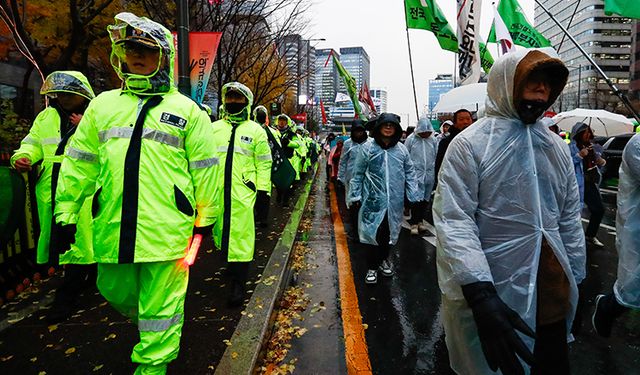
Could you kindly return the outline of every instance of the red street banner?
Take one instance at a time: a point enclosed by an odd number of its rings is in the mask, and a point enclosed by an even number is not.
[[[221,32],[189,32],[190,66],[191,97],[198,103],[202,103],[210,75],[213,63],[215,59],[218,47],[222,34]],[[176,52],[174,60],[174,82],[178,81],[177,77],[178,67],[178,53]],[[175,50],[177,51],[177,34],[173,32]]]
[[[292,120],[300,122],[306,123],[307,117],[307,116],[306,112],[302,112],[304,113],[292,115],[291,118]]]
[[[323,125],[327,123],[328,122],[327,120],[325,108],[323,103],[321,99],[320,101],[320,105],[322,117],[322,123]]]

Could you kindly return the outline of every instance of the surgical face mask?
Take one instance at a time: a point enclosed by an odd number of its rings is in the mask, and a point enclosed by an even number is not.
[[[230,114],[232,115],[240,113],[245,107],[247,105],[244,103],[237,103],[234,102],[230,103],[225,103],[225,111]]]
[[[543,114],[549,106],[549,104],[547,101],[537,100],[530,100],[524,99],[521,100],[517,109],[518,114],[521,120],[526,124],[532,124],[536,122]]]

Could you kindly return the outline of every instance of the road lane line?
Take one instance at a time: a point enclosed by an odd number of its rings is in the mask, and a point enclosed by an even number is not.
[[[365,331],[362,322],[362,316],[359,307],[353,275],[345,230],[338,208],[337,199],[333,184],[329,183],[331,198],[331,215],[333,223],[336,247],[336,252],[338,268],[341,311],[345,344],[345,355],[348,374],[372,374],[372,370],[366,342]]]

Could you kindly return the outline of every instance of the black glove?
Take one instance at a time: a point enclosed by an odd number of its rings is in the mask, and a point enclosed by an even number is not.
[[[283,138],[281,141],[282,147],[284,148],[288,147],[288,145],[290,141],[288,138]]]
[[[266,207],[267,209],[270,203],[270,199],[269,195],[266,191],[258,190],[256,196],[255,207],[258,212],[266,212]]]
[[[76,224],[68,224],[66,225],[58,225],[57,230],[58,231],[57,238],[57,243],[55,247],[58,254],[62,254],[69,250],[72,244],[75,244],[75,236],[77,229]]]
[[[350,209],[359,210],[361,207],[361,203],[358,199],[358,201],[351,202],[350,207]]]
[[[499,297],[493,284],[489,282],[478,282],[462,286],[462,292],[468,304],[472,310],[483,352],[489,366],[494,371],[501,370],[504,375],[517,374],[525,374],[518,357],[533,366],[534,358],[532,353],[518,335],[517,330],[534,339],[535,334],[526,324],[515,311],[508,307]]]
[[[211,225],[200,227],[194,227],[193,230],[193,235],[199,234],[203,236],[204,237],[211,236],[212,234],[213,229],[214,225],[213,224]]]

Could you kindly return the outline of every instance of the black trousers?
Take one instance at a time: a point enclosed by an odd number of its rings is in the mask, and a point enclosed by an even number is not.
[[[97,264],[91,264],[85,265],[77,264],[67,264],[65,266],[64,277],[61,286],[57,289],[52,306],[64,306],[71,307],[75,304],[80,293],[87,287],[96,285],[97,269]]]
[[[418,224],[423,221],[426,217],[428,205],[429,202],[425,200],[413,203],[411,206],[411,219],[409,220],[409,224],[414,225]]]
[[[388,258],[391,246],[389,244],[390,236],[389,225],[387,216],[385,216],[376,233],[376,241],[378,245],[363,244],[363,250],[366,252],[368,269],[373,270],[377,270],[380,265],[381,265],[382,261]]]
[[[601,222],[604,215],[604,208],[599,190],[595,183],[585,183],[584,190],[584,201],[590,212],[590,219],[585,234],[586,237],[594,237],[596,236]]]
[[[277,188],[277,195],[276,197],[277,203],[284,205],[288,205],[289,203],[290,198],[291,194],[291,188]]]
[[[534,353],[535,363],[531,370],[532,375],[570,375],[569,356],[569,351],[566,339],[567,331],[566,322],[564,319],[558,322],[546,325],[536,327],[536,339],[534,347]]]

